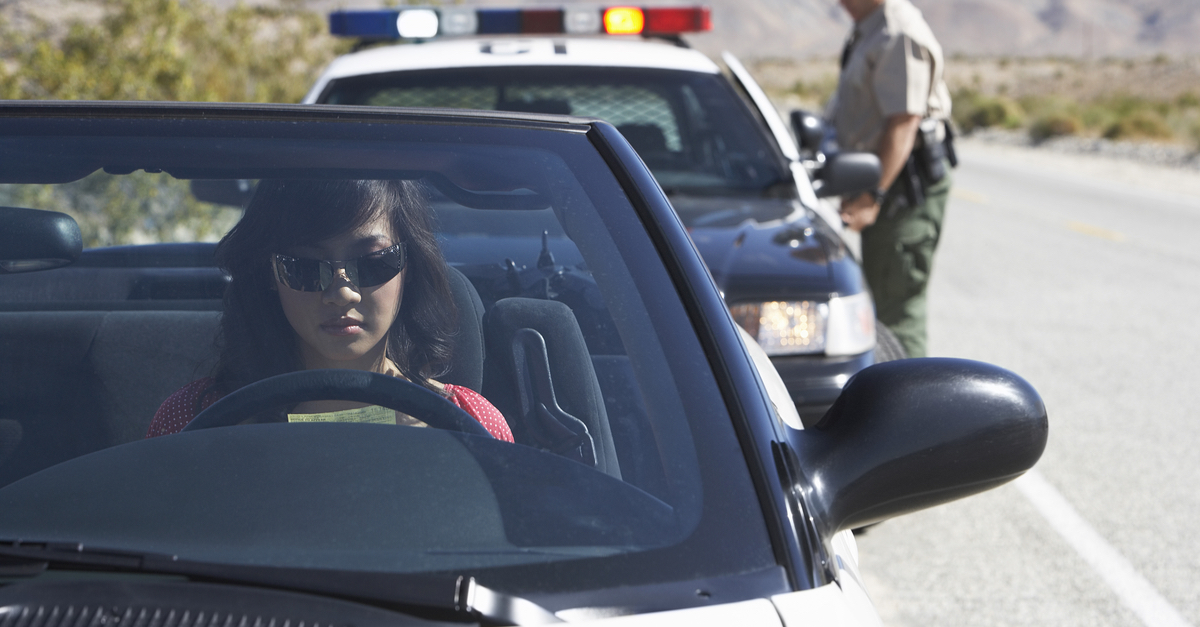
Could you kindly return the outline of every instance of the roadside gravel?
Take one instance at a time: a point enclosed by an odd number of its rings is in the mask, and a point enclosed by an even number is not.
[[[1066,174],[1094,178],[1109,182],[1133,184],[1169,193],[1200,196],[1200,152],[1181,146],[1144,142],[1118,142],[1102,139],[1071,137],[1056,138],[1039,143],[1032,142],[1024,132],[986,130],[958,139],[959,144],[968,152],[973,150],[1000,156],[1006,156],[1043,167],[1047,171],[1061,171]]]

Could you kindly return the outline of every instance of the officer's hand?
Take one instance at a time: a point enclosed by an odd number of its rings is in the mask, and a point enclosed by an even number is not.
[[[852,197],[844,197],[841,204],[840,213],[843,224],[850,229],[859,231],[875,223],[880,211],[880,205],[876,202],[873,194],[863,193]]]

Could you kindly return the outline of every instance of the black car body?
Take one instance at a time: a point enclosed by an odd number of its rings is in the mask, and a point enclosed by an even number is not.
[[[877,621],[861,588],[851,528],[990,488],[1018,476],[1037,462],[1048,435],[1045,409],[1035,391],[1016,375],[985,364],[955,360],[905,360],[869,367],[849,382],[819,430],[804,430],[778,408],[771,366],[754,360],[687,232],[648,169],[613,125],[583,118],[374,108],[146,103],[0,103],[0,194],[8,206],[0,213],[0,624],[398,624],[437,622],[496,624],[599,621],[655,611],[662,623],[725,620],[774,625],[812,615],[840,616],[840,625]],[[225,276],[213,264],[213,243],[189,241],[208,217],[230,210],[201,199],[237,202],[258,180],[373,178],[425,181],[455,285],[460,332],[448,381],[476,387],[504,411],[518,436],[513,445],[476,432],[370,424],[232,424],[271,405],[329,396],[383,405],[430,421],[453,407],[394,378],[354,371],[304,370],[266,379],[229,394],[181,433],[142,439],[158,402],[210,368]],[[530,436],[529,395],[576,417],[595,443],[595,459],[577,459]],[[90,210],[132,208],[140,233],[182,240],[84,249],[82,240],[103,237]],[[545,340],[543,388],[509,375],[530,328]]]

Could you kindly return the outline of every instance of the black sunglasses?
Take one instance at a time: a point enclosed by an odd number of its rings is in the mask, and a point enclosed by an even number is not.
[[[278,254],[272,255],[272,263],[275,274],[279,282],[294,290],[314,292],[325,291],[334,281],[336,268],[344,268],[346,276],[355,288],[365,288],[380,285],[390,280],[402,271],[406,265],[406,244],[402,242],[388,248],[349,260],[341,261],[332,261],[294,257]]]

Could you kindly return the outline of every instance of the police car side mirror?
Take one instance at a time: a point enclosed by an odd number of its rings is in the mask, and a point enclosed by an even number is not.
[[[827,156],[825,163],[817,173],[814,182],[814,190],[819,198],[830,197],[872,191],[878,187],[881,175],[881,165],[877,156],[871,153],[859,152],[843,152]]]
[[[790,122],[796,137],[798,146],[802,154],[806,151],[813,154],[819,151],[825,132],[824,122],[816,115],[804,110],[793,110],[790,114]]]
[[[59,212],[13,207],[0,207],[0,274],[27,272],[52,269],[71,264],[80,257],[82,250],[82,238],[78,224],[71,216]]]
[[[874,365],[853,376],[833,406],[815,428],[794,432],[795,462],[809,487],[807,500],[822,535],[862,526],[987,490],[1015,478],[1032,468],[1044,450],[1049,430],[1045,405],[1031,385],[1013,373],[993,365],[960,359],[907,359]]]

